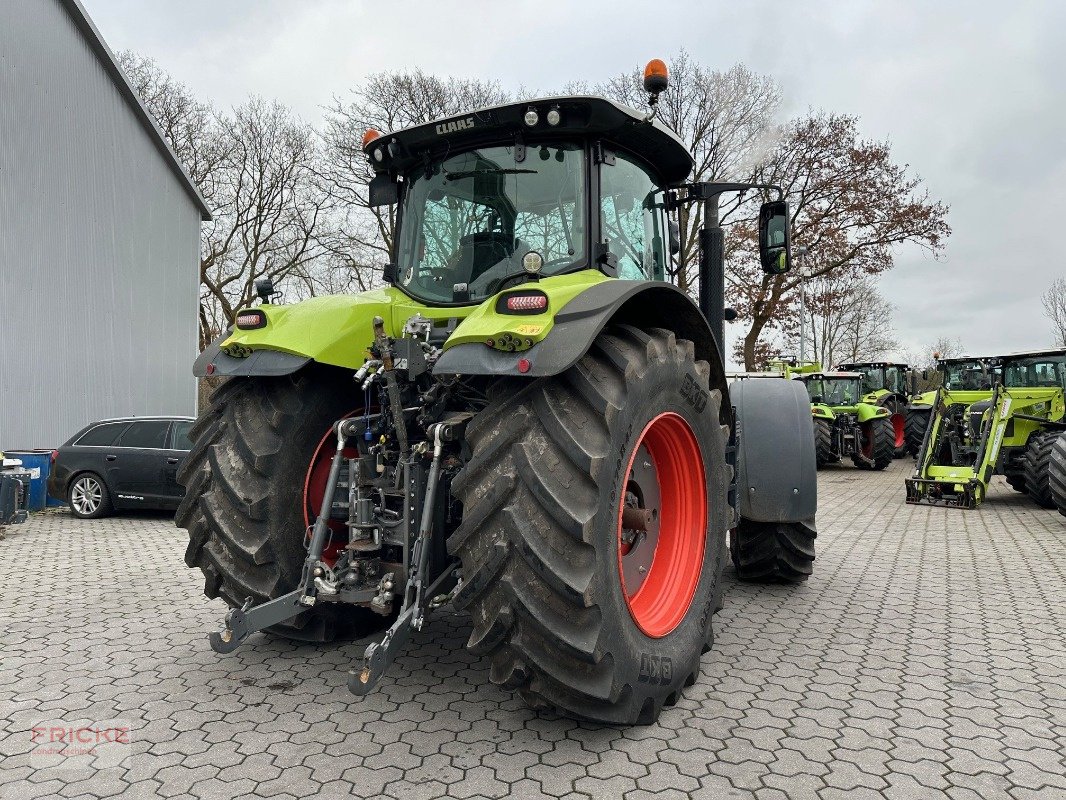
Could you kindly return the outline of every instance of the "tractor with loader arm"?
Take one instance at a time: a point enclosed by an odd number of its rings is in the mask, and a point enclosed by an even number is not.
[[[489,680],[520,693],[532,706],[608,723],[649,723],[696,680],[722,595],[722,569],[731,557],[742,579],[801,582],[814,560],[816,477],[807,399],[799,385],[783,381],[726,382],[722,356],[724,269],[718,198],[723,192],[764,192],[758,227],[762,268],[774,276],[790,268],[788,207],[775,187],[687,181],[694,159],[674,132],[655,119],[655,104],[666,85],[665,65],[655,60],[644,74],[650,109],[641,113],[598,97],[568,96],[499,105],[389,133],[368,132],[362,146],[373,169],[370,203],[396,206],[397,230],[383,288],[277,306],[272,286],[262,286],[263,304],[238,311],[234,326],[199,356],[194,372],[227,377],[191,431],[194,443],[180,476],[188,490],[176,520],[190,533],[186,562],[204,572],[206,594],[231,606],[221,631],[209,635],[213,649],[226,654],[258,630],[315,642],[385,630],[349,670],[348,689],[367,694],[432,611],[446,605],[472,614],[468,648],[490,660]],[[678,245],[677,209],[702,203],[698,304],[666,280]]]
[[[983,388],[969,389],[940,388],[936,393],[931,417],[913,477],[906,479],[907,502],[939,504],[974,509],[983,501],[993,474],[1003,475],[1011,488],[1024,493],[1045,509],[1055,507],[1051,481],[1052,452],[1060,433],[1066,431],[1066,349],[1018,353],[984,360],[983,374],[994,376],[995,384],[991,390]]]
[[[894,432],[894,457],[901,458],[907,455],[906,424],[906,412],[910,399],[908,394],[907,379],[912,370],[908,364],[879,361],[877,362],[852,362],[838,365],[835,370],[860,373],[862,377],[863,403],[888,408]]]
[[[854,465],[860,469],[881,471],[892,462],[895,437],[889,411],[885,407],[865,402],[861,372],[808,372],[791,379],[803,383],[810,399],[816,452],[817,468],[838,462],[845,457],[850,457]]]
[[[984,391],[990,397],[991,389],[999,378],[997,359],[993,357],[978,357],[966,356],[940,359],[936,353],[935,376],[927,370],[911,372],[912,381],[922,376],[927,384],[934,379],[940,384],[936,387],[951,391]],[[920,455],[935,403],[937,390],[918,391],[916,386],[906,407],[905,432],[907,450],[915,459]]]

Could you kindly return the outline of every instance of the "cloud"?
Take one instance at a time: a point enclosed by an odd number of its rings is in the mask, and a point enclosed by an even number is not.
[[[725,68],[739,60],[782,81],[791,114],[815,107],[860,115],[864,136],[892,141],[895,155],[922,176],[932,195],[950,204],[954,233],[942,260],[934,261],[913,248],[900,248],[896,269],[882,278],[882,291],[897,307],[896,332],[906,348],[919,349],[941,335],[958,336],[970,350],[1018,349],[1047,344],[1051,332],[1040,311],[1039,295],[1066,267],[1058,245],[1066,153],[1066,73],[1060,66],[1060,32],[1066,28],[1066,4],[1030,2],[833,2],[784,4],[767,0],[744,3],[575,3],[546,0],[502,3],[432,2],[377,3],[340,0],[144,3],[134,0],[84,0],[112,49],[130,48],[156,58],[164,68],[222,107],[239,103],[251,93],[280,99],[313,123],[334,95],[343,96],[369,72],[418,66],[430,72],[498,79],[505,87],[551,88],[579,79],[593,83],[683,47],[705,64]]]

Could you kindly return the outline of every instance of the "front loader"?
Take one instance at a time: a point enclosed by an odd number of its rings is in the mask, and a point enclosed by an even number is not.
[[[260,287],[264,303],[237,312],[234,326],[199,357],[195,374],[227,377],[193,428],[194,445],[180,475],[188,490],[176,520],[191,536],[185,561],[204,572],[208,597],[221,597],[232,608],[211,646],[226,654],[259,630],[311,641],[386,631],[350,669],[348,688],[359,696],[372,690],[408,639],[442,605],[469,611],[473,625],[467,647],[490,660],[489,680],[519,692],[532,706],[608,723],[650,722],[697,677],[722,594],[722,569],[731,556],[741,578],[794,582],[809,576],[814,558],[816,478],[808,405],[800,386],[783,381],[754,382],[729,394],[721,353],[724,312],[723,230],[717,224],[718,197],[724,192],[778,193],[777,187],[688,182],[694,159],[674,132],[655,119],[655,104],[666,85],[665,66],[653,61],[645,77],[650,109],[638,112],[598,97],[568,96],[499,105],[389,133],[367,132],[363,150],[374,172],[369,202],[395,208],[397,223],[384,288],[277,306],[273,286]],[[696,202],[703,205],[698,304],[666,280],[679,243],[675,215]],[[775,276],[790,268],[788,204],[768,198],[759,213],[760,261]]]
[[[1052,450],[1060,433],[1066,430],[1066,349],[1018,353],[991,359],[985,365],[985,373],[997,376],[994,389],[949,390],[942,388],[935,393],[932,414],[913,477],[906,479],[907,502],[939,504],[974,509],[983,501],[993,474],[1004,475],[1010,486],[1029,495],[1039,506],[1055,508],[1051,479]]]
[[[907,390],[907,378],[912,369],[908,364],[879,361],[877,362],[854,362],[837,365],[836,370],[859,373],[862,377],[863,403],[887,408],[893,428],[894,458],[901,458],[908,454],[906,434],[906,414],[910,399]]]
[[[928,371],[923,370],[920,375],[927,380],[935,379],[937,387],[947,391],[984,392],[983,396],[977,399],[990,399],[993,384],[1000,379],[996,357],[965,357],[937,359],[935,373],[931,377]],[[906,407],[905,432],[907,451],[916,459],[921,454],[926,432],[929,426],[936,399],[936,389],[920,391],[915,388]],[[913,378],[920,377],[916,371],[911,372]]]
[[[865,402],[861,372],[807,372],[792,379],[804,384],[811,403],[816,452],[817,468],[838,462],[848,456],[856,467],[867,470],[884,470],[891,462],[894,454],[895,432],[888,408]]]

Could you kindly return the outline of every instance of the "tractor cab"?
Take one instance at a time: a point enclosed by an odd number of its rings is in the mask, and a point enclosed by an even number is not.
[[[840,410],[849,409],[859,403],[863,397],[862,376],[859,372],[820,372],[803,374],[796,379],[803,380],[813,405],[821,405]]]
[[[886,393],[905,397],[907,391],[906,378],[911,368],[907,364],[887,362],[857,362],[838,365],[837,370],[856,372],[861,375],[862,385],[864,395],[872,395],[875,400]]]

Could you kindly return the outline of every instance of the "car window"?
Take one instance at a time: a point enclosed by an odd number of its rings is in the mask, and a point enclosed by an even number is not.
[[[172,427],[170,449],[186,451],[191,450],[191,441],[189,437],[189,432],[192,426],[192,422],[186,421],[175,421]]]
[[[132,423],[129,428],[119,436],[115,443],[117,447],[162,449],[165,445],[169,422],[165,421],[145,421]]]
[[[115,423],[108,423],[99,425],[89,430],[74,443],[77,446],[109,446],[113,445],[118,436],[131,424],[127,422],[117,422]]]

